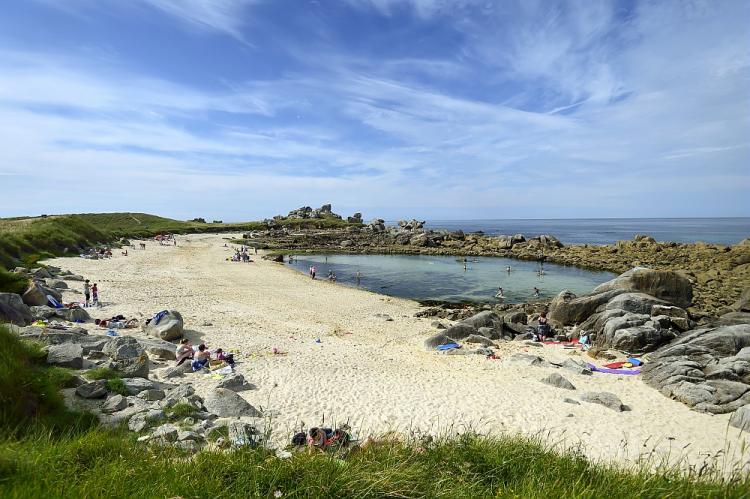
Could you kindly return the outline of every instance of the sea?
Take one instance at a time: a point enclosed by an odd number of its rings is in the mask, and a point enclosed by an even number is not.
[[[592,219],[499,219],[477,220],[427,220],[425,228],[432,229],[461,230],[467,233],[480,231],[487,235],[514,234],[521,233],[528,237],[543,234],[553,235],[565,244],[590,244],[599,245],[610,244],[620,240],[631,240],[637,234],[650,235],[658,241],[670,241],[687,243],[700,241],[716,244],[733,245],[750,236],[750,218],[746,217],[736,218],[632,218]]]

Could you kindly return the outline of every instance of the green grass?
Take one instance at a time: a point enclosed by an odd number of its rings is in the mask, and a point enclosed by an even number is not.
[[[93,380],[107,379],[108,380],[113,379],[121,377],[118,372],[114,370],[109,368],[100,367],[87,370],[83,375],[87,378]]]
[[[126,386],[124,382],[121,378],[117,377],[118,378],[113,378],[107,379],[106,386],[108,391],[114,393],[126,396],[130,395],[130,393]]]
[[[196,408],[189,404],[183,403],[179,403],[177,404],[164,410],[164,413],[171,419],[181,419],[186,417],[190,417],[197,412]]]
[[[266,449],[245,449],[231,452],[205,451],[187,460],[183,451],[135,442],[137,436],[122,429],[108,430],[95,426],[93,418],[66,410],[58,390],[72,377],[68,370],[47,367],[41,345],[25,342],[0,326],[0,444],[0,497],[273,497],[277,490],[284,497],[569,497],[652,498],[703,497],[746,498],[750,483],[747,478],[720,481],[709,470],[685,475],[666,468],[653,473],[637,468],[625,470],[592,463],[577,452],[558,453],[547,448],[538,440],[520,437],[491,438],[467,434],[433,442],[384,440],[372,446],[326,454],[302,451],[285,460]],[[171,413],[183,418],[188,410],[176,405]],[[102,369],[96,376],[114,380]]]
[[[28,285],[28,279],[20,275],[8,271],[1,267],[0,268],[0,292],[6,292],[19,294],[23,293]]]
[[[69,371],[58,368],[51,368],[46,365],[46,354],[40,345],[21,341],[5,327],[0,326],[0,402],[0,437],[20,436],[32,431],[40,430],[58,434],[77,427],[90,425],[92,420],[90,416],[74,413],[65,409],[60,389],[68,385],[72,377]]]
[[[0,444],[0,486],[6,497],[272,497],[277,490],[284,497],[508,497],[675,498],[708,497],[737,498],[746,497],[749,483],[745,481],[722,483],[664,472],[626,471],[595,465],[575,454],[560,455],[545,449],[536,441],[518,438],[488,438],[468,435],[421,447],[415,443],[384,442],[366,449],[353,451],[345,456],[300,451],[288,459],[277,458],[271,451],[249,449],[230,452],[204,452],[187,460],[179,450],[137,444],[132,435],[99,430],[55,439],[39,436]]]

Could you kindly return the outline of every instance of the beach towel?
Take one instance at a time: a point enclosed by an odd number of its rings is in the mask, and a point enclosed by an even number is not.
[[[437,350],[442,351],[446,351],[448,350],[462,348],[456,343],[447,343],[449,344],[445,344],[437,346]]]
[[[161,319],[169,313],[167,310],[162,310],[164,311],[159,312],[155,315],[153,321],[155,322],[153,323],[158,325]]]
[[[602,367],[598,367],[590,363],[587,363],[588,367],[593,371],[603,373],[614,374],[633,375],[640,374],[641,370],[621,369],[614,369]]]
[[[53,307],[53,308],[60,309],[65,307],[57,301],[53,296],[47,294],[47,298],[49,302]]]
[[[606,364],[602,367],[613,369],[618,369],[622,367],[626,363],[623,361],[618,361],[620,362],[615,362],[607,364]]]

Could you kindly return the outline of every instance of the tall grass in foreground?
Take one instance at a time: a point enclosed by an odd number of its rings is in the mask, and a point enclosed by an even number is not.
[[[632,499],[636,497],[749,497],[750,481],[746,478],[722,481],[713,476],[682,475],[674,469],[662,469],[654,473],[641,469],[624,470],[592,463],[577,452],[560,453],[549,450],[538,439],[519,437],[487,437],[467,435],[431,442],[416,440],[404,442],[388,439],[338,455],[303,451],[284,459],[265,449],[205,452],[190,456],[175,448],[165,448],[136,442],[136,435],[122,430],[107,430],[96,427],[93,418],[70,412],[64,407],[59,391],[71,377],[68,371],[44,366],[44,353],[38,345],[25,343],[0,325],[0,497],[360,497],[603,497]]]
[[[177,450],[135,443],[134,436],[98,430],[59,438],[40,436],[0,442],[0,495],[7,497],[272,497],[427,497],[606,497],[610,498],[721,497],[746,498],[750,489],[748,480],[723,483],[681,476],[677,472],[662,471],[654,474],[637,470],[625,471],[593,464],[575,453],[560,455],[546,450],[536,441],[514,437],[492,438],[464,436],[426,446],[388,441],[352,452],[343,459],[333,455],[303,451],[287,459],[278,458],[271,451],[249,449],[226,452],[204,452],[189,458]]]

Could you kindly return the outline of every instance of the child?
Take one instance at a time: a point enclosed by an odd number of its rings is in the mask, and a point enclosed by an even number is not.
[[[224,353],[222,348],[218,348],[215,353],[216,355],[216,359],[225,362],[234,369],[235,363],[235,362],[233,358],[233,354],[229,353]]]
[[[92,297],[92,305],[101,307],[101,305],[98,300],[98,288],[97,283],[94,283],[91,289]]]

